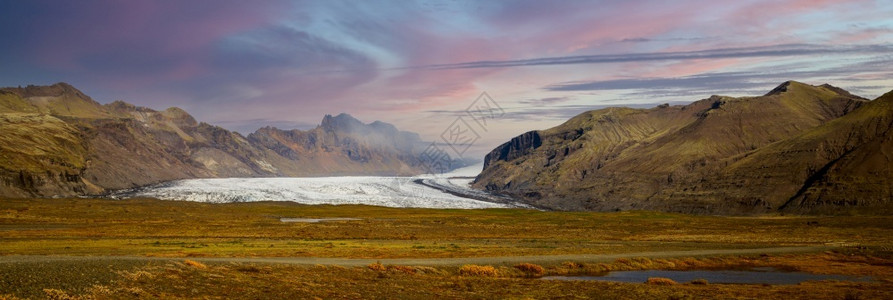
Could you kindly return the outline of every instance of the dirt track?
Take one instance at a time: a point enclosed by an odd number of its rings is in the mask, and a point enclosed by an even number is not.
[[[22,255],[0,256],[0,264],[9,263],[22,263],[33,262],[48,263],[56,261],[63,261],[130,260],[158,261],[187,259],[209,263],[213,262],[224,263],[232,262],[239,263],[264,263],[279,264],[361,266],[377,262],[389,265],[442,265],[487,264],[491,265],[508,264],[515,264],[523,262],[538,263],[558,263],[566,261],[591,262],[609,262],[619,258],[630,258],[637,257],[658,258],[727,255],[743,255],[818,252],[834,248],[826,246],[811,246],[809,247],[784,247],[741,249],[714,249],[679,251],[642,252],[613,254],[588,254],[490,257],[434,258],[363,259],[304,257],[192,257],[185,258],[167,257],[111,256],[42,256]]]

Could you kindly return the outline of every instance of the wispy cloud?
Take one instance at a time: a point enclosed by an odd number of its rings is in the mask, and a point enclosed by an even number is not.
[[[502,117],[498,118],[498,122],[511,121],[517,121],[521,122],[530,121],[557,120],[566,120],[587,111],[619,106],[643,109],[656,107],[661,104],[682,105],[691,102],[665,102],[631,103],[623,105],[609,104],[598,104],[584,105],[576,104],[536,106],[515,106],[505,108],[506,112]],[[464,117],[468,115],[464,110],[430,110],[425,112],[427,113],[442,117]]]
[[[729,72],[711,72],[681,77],[637,78],[633,78],[579,82],[567,82],[548,85],[542,89],[550,91],[583,91],[606,90],[645,90],[646,95],[655,96],[682,96],[702,94],[706,92],[712,93],[743,92],[759,92],[768,87],[787,80],[807,80],[811,78],[825,78],[832,77],[838,80],[845,79],[847,75],[878,72],[893,72],[889,67],[893,62],[893,56],[882,55],[875,57],[867,57],[855,63],[839,66],[818,68],[807,63],[799,64],[793,63],[780,67],[773,71],[767,70],[763,67],[755,67],[749,70]]]
[[[435,70],[477,68],[500,68],[551,65],[586,64],[639,62],[706,59],[746,58],[763,57],[807,56],[841,54],[866,54],[889,53],[893,52],[893,45],[882,44],[845,46],[831,45],[799,44],[783,44],[770,46],[752,47],[726,48],[692,51],[664,52],[613,54],[585,55],[540,58],[516,60],[486,61],[478,61],[447,64],[438,64],[408,67],[399,69],[422,69]]]
[[[544,98],[532,99],[519,100],[518,103],[522,104],[539,105],[552,105],[556,104],[570,101],[575,98],[568,96],[562,97],[548,97]]]

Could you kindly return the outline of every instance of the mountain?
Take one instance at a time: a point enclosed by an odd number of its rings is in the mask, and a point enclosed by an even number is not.
[[[726,177],[735,177],[759,171],[764,175],[751,183],[773,191],[771,199],[777,200],[770,204],[785,211],[829,213],[842,208],[855,207],[867,207],[879,212],[889,212],[893,199],[893,90],[847,115],[790,139],[769,146],[742,157],[726,168]]]
[[[525,133],[498,147],[486,156],[484,169],[474,182],[476,187],[497,193],[508,194],[538,207],[566,210],[614,210],[643,209],[694,213],[748,214],[778,211],[804,213],[840,213],[842,209],[859,208],[889,209],[892,197],[891,186],[893,160],[891,144],[893,112],[889,93],[871,102],[829,85],[814,86],[789,80],[763,96],[738,98],[715,96],[683,106],[662,105],[651,109],[612,108],[585,112],[554,128]]]
[[[423,172],[416,155],[427,145],[416,134],[397,130],[393,125],[381,122],[365,124],[346,114],[325,117],[317,128],[308,131],[292,130],[288,131],[265,127],[247,137],[197,120],[181,109],[174,108],[158,111],[118,101],[103,106],[69,84],[59,83],[51,86],[34,86],[0,89],[0,165],[0,197],[40,197],[102,194],[110,190],[138,187],[169,180],[190,178],[349,175],[409,175]]]
[[[290,164],[295,168],[287,168],[282,170],[283,175],[296,176],[325,174],[330,175],[354,175],[358,174],[377,175],[408,175],[417,174],[422,171],[415,164],[419,153],[427,146],[417,134],[398,130],[393,125],[377,121],[370,124],[365,124],[349,115],[343,113],[336,116],[326,115],[319,126],[308,131],[294,130],[282,130],[270,127],[261,128],[248,136],[249,141],[282,157],[299,162],[299,164]]]

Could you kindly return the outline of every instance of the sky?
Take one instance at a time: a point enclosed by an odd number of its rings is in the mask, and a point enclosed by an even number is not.
[[[465,124],[476,133],[472,142],[459,155],[479,156],[522,132],[555,126],[584,111],[612,106],[651,107],[664,103],[684,104],[716,94],[734,96],[762,95],[786,80],[835,85],[867,98],[874,98],[893,88],[893,0],[585,1],[316,1],[166,0],[151,1],[83,0],[76,1],[0,0],[0,86],[43,85],[67,81],[101,103],[121,100],[159,110],[176,105],[202,121],[247,134],[263,126],[305,129],[317,126],[325,114],[347,113],[365,122],[380,120],[420,134],[424,140],[440,141],[454,124]],[[499,110],[483,123],[476,122],[465,111],[482,103]],[[485,102],[474,102],[486,92]]]

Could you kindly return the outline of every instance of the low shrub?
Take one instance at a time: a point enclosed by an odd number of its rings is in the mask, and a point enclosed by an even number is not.
[[[694,285],[707,285],[710,283],[705,279],[694,279],[696,280],[692,280],[690,283]]]
[[[386,271],[387,269],[385,266],[378,262],[370,264],[367,266],[370,270],[382,272],[380,271]]]
[[[528,263],[522,263],[520,264],[515,266],[515,268],[525,273],[529,276],[541,276],[545,273],[545,269],[541,266],[536,264]]]
[[[189,266],[200,269],[207,269],[208,267],[204,264],[197,261],[186,259],[188,260],[184,260],[183,263]]]
[[[43,289],[43,290],[46,295],[46,299],[57,300],[62,300],[77,299],[64,291],[56,289]]]
[[[653,260],[652,261],[652,267],[660,268],[665,269],[672,269],[676,267],[675,263],[665,259],[655,259]]]
[[[678,283],[673,280],[668,278],[656,277],[651,277],[647,279],[646,284],[653,285],[675,285]]]
[[[488,266],[474,265],[463,265],[459,271],[460,274],[466,276],[491,277],[498,277],[498,271],[492,266],[486,265]]]
[[[690,258],[685,258],[680,261],[677,265],[681,265],[685,267],[696,267],[703,266],[703,262],[695,258],[692,258],[688,257]]]

